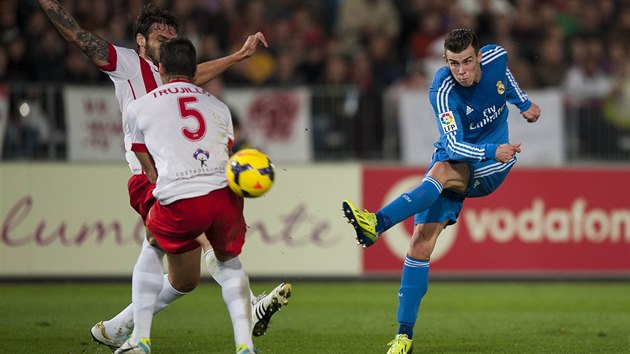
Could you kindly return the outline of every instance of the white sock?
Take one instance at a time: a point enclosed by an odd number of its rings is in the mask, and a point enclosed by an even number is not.
[[[103,321],[103,324],[108,335],[112,338],[126,337],[128,335],[132,332],[134,326],[133,323],[133,304],[129,304],[128,306],[114,317],[107,321]]]
[[[213,249],[208,249],[204,254],[204,259],[210,274],[221,287],[222,285],[221,273],[218,268],[217,259],[214,253]],[[250,302],[253,304],[256,298],[250,288]]]
[[[164,253],[150,246],[144,248],[144,243],[149,243],[145,240],[143,244],[143,249],[134,268],[132,282],[132,298],[133,308],[134,330],[131,337],[132,342],[139,342],[141,338],[150,338],[150,333],[154,310],[158,295],[162,290],[164,278],[163,261]],[[153,250],[151,252],[146,250]]]
[[[217,264],[218,260],[215,256],[213,249],[208,249],[204,254],[204,260],[207,266],[207,268],[210,274],[219,285],[222,285],[221,273],[219,269]]]
[[[105,328],[108,335],[113,338],[120,337],[124,337],[130,334],[134,328],[133,313],[133,302],[109,321],[104,321]],[[142,245],[140,254],[139,254],[136,266],[141,263],[148,262],[154,263],[153,259],[158,258],[161,265],[164,254],[162,251],[151,246],[145,238]],[[134,266],[134,274],[136,268]]]
[[[160,292],[157,297],[153,313],[154,315],[158,313],[172,302],[186,294],[185,292],[181,292],[173,288],[173,287],[168,279],[168,274],[164,274],[163,279],[163,283],[162,288]]]
[[[104,321],[104,325],[107,333],[112,338],[128,336],[133,330],[134,326],[133,317],[133,303],[129,305],[122,311],[109,321]],[[174,301],[187,293],[180,292],[173,288],[168,279],[168,274],[164,274],[163,279],[163,284],[162,289],[158,295],[156,301],[153,314],[155,315]]]
[[[235,345],[243,344],[249,347],[253,352],[253,347],[252,332],[253,328],[251,311],[252,311],[249,295],[251,292],[249,286],[249,280],[243,269],[242,265],[237,256],[225,262],[216,261],[221,274],[222,280],[222,295],[232,321],[234,333]]]

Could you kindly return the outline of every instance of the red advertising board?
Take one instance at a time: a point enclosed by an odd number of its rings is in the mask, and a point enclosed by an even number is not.
[[[516,166],[501,187],[488,197],[467,199],[457,223],[446,228],[439,237],[431,261],[432,274],[481,276],[488,275],[630,275],[630,169],[529,169]],[[413,188],[421,179],[425,169],[366,167],[363,172],[363,196],[362,207],[374,212],[397,196]],[[366,274],[390,274],[400,272],[413,226],[413,217],[390,230],[374,245],[364,252],[364,269]]]

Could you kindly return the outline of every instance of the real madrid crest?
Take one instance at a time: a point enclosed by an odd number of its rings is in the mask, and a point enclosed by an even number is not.
[[[497,87],[497,92],[501,95],[503,95],[505,91],[505,87],[503,83],[501,81],[497,81],[496,85]]]

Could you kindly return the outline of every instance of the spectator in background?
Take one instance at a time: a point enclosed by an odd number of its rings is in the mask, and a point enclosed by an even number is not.
[[[242,40],[242,35],[260,28],[270,40],[271,47],[249,62],[242,62],[231,67],[223,76],[227,85],[275,85],[279,83],[315,85],[323,82],[325,64],[329,55],[342,54],[349,58],[359,51],[367,51],[371,63],[374,82],[389,86],[405,72],[404,68],[421,58],[429,76],[443,64],[442,51],[443,33],[455,28],[475,28],[480,36],[509,48],[512,71],[517,72],[523,87],[560,87],[568,69],[558,64],[569,58],[571,41],[567,39],[576,36],[593,35],[606,44],[613,37],[630,38],[630,7],[627,0],[582,0],[560,1],[522,0],[460,0],[456,1],[416,0],[333,0],[311,1],[297,0],[265,1],[205,0],[191,1],[151,0],[158,6],[172,9],[181,19],[183,33],[194,40],[199,50],[199,61],[215,59],[235,50]],[[48,25],[32,1],[4,0],[0,2],[0,46],[5,48],[8,59],[5,80],[55,80],[62,70],[73,82],[90,83],[105,80],[105,76],[93,67],[85,67],[65,42],[58,48],[47,39]],[[63,0],[64,4],[86,28],[120,46],[133,47],[135,41],[129,35],[134,16],[147,0],[112,1]],[[617,48],[604,46],[598,67],[609,75],[616,72],[619,61],[613,52]],[[392,58],[383,58],[382,51],[374,50],[380,36],[388,38]],[[58,65],[57,51],[67,54],[64,62]],[[33,57],[31,53],[44,53],[41,59]],[[54,70],[41,69],[54,64]],[[347,77],[344,84],[352,84]]]
[[[345,0],[339,4],[338,13],[338,20],[336,24],[336,34],[340,39],[343,50],[348,54],[355,52],[356,50],[364,48],[368,38],[375,33],[384,33],[390,41],[397,42],[398,35],[400,34],[400,20],[399,15],[393,3],[389,0]]]
[[[410,61],[414,61],[419,59],[423,59],[430,56],[430,45],[444,34],[442,27],[442,21],[441,14],[435,10],[429,10],[419,15],[419,19],[415,28],[411,31],[408,39],[406,45],[408,52],[407,54]]]
[[[314,17],[312,8],[303,5],[297,7],[291,18],[290,31],[294,45],[290,49],[293,56],[297,57],[297,66],[295,75],[297,75],[296,81],[313,84],[317,81],[322,72],[326,55],[324,48],[326,41],[324,30],[319,23]]]
[[[533,67],[533,71],[535,74],[536,86],[540,88],[545,88],[558,87],[562,85],[566,75],[567,61],[564,55],[562,42],[557,37],[549,36],[542,40],[539,50],[540,57]]]
[[[610,157],[620,159],[624,156],[630,156],[630,63],[627,59],[630,54],[629,46],[620,37],[610,43],[612,61],[614,70],[612,74],[613,79],[611,92],[604,100],[603,114],[605,123],[609,125],[612,131],[606,140],[613,140],[613,149]]]
[[[65,78],[67,61],[66,56],[65,46],[59,35],[51,29],[43,32],[41,39],[41,46],[35,48],[32,53],[33,61],[31,69],[34,79],[41,81],[63,81]]]
[[[49,118],[44,111],[41,104],[42,98],[42,93],[39,88],[33,87],[27,91],[26,97],[16,102],[6,128],[5,138],[4,157],[8,159],[30,159],[41,158],[43,150],[50,136],[50,131]]]
[[[235,114],[233,110],[232,113],[232,118],[234,133],[234,142],[232,148],[232,152],[234,153],[240,150],[250,148],[254,148],[250,144],[247,138],[246,130],[243,129],[240,119],[237,114]]]
[[[459,0],[457,3],[458,7],[465,13],[474,17],[476,24],[476,29],[479,39],[482,43],[493,42],[494,38],[495,30],[494,26],[495,16],[511,16],[514,10],[513,6],[506,0]]]
[[[602,60],[602,50],[599,38],[587,36],[576,36],[571,39],[570,47],[573,63],[567,74],[562,87],[567,94],[567,115],[578,121],[578,151],[580,155],[591,158],[602,155],[607,154],[614,149],[611,137],[613,130],[604,122],[602,109],[604,100],[612,92],[613,84],[611,77],[598,65]]]
[[[391,85],[396,80],[403,75],[402,66],[396,53],[395,46],[384,33],[375,33],[369,37],[367,52],[371,61],[371,67],[372,75],[376,84],[381,88]]]
[[[4,82],[8,80],[9,76],[9,58],[7,50],[4,46],[0,45],[0,82]]]
[[[304,82],[297,70],[296,58],[293,53],[287,50],[283,50],[277,54],[277,63],[275,66],[275,70],[273,74],[269,79],[268,83],[273,85],[284,86],[292,86],[301,84]]]
[[[253,0],[242,3],[239,5],[243,8],[238,12],[243,14],[242,17],[236,18],[234,19],[235,21],[231,23],[229,37],[230,47],[239,47],[242,42],[247,36],[250,33],[262,32],[269,42],[273,42],[272,35],[272,26],[267,22],[266,13],[267,6],[263,0]]]
[[[32,79],[34,78],[29,75],[31,65],[30,63],[29,56],[26,55],[27,51],[27,47],[25,39],[19,36],[10,40],[8,44],[9,68],[9,79],[17,81]]]
[[[337,53],[331,53],[326,60],[324,68],[324,74],[312,97],[312,124],[314,153],[316,160],[327,160],[340,157],[344,151],[350,150],[349,139],[346,135],[346,129],[351,116],[355,111],[354,106],[346,102],[354,102],[348,93],[347,83],[349,75],[349,63],[345,57]]]
[[[352,59],[351,68],[351,83],[353,89],[350,96],[347,97],[347,102],[351,105],[353,112],[352,116],[351,134],[346,136],[352,139],[352,146],[353,156],[362,159],[374,159],[382,157],[383,135],[383,99],[381,92],[385,86],[376,81],[372,69],[372,60],[368,53],[363,51],[358,51]]]
[[[198,59],[200,62],[217,59],[225,55],[221,48],[220,43],[218,39],[213,33],[208,33],[201,36],[200,40],[200,44],[198,54]]]
[[[65,71],[64,82],[75,83],[81,83],[81,84],[100,81],[104,82],[108,77],[106,75],[98,71],[93,70],[93,65],[80,50],[75,47],[68,47],[67,56],[65,66]]]
[[[383,147],[384,157],[387,158],[398,156],[399,151],[398,140],[400,134],[399,119],[400,113],[399,109],[401,96],[406,92],[428,90],[430,82],[425,66],[424,61],[419,60],[408,64],[406,74],[396,80],[386,91],[384,97],[383,126],[384,124],[383,141]]]
[[[600,67],[600,63],[603,61],[604,57],[603,45],[597,37],[589,36],[577,36],[571,39],[571,46],[570,46],[573,62],[563,85],[565,90],[568,94],[569,102],[574,105],[589,104],[600,101],[610,93],[612,88],[612,81],[608,74]]]

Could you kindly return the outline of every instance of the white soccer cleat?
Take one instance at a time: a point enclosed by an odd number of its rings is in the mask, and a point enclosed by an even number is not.
[[[262,293],[252,302],[253,308],[253,314],[252,312],[254,326],[252,336],[261,336],[265,334],[269,325],[270,320],[274,313],[280,310],[284,305],[288,305],[288,299],[291,295],[292,287],[290,283],[281,283],[269,294]]]
[[[140,342],[133,344],[130,340],[126,340],[122,345],[122,346],[115,351],[114,354],[151,354],[151,343],[150,338],[144,338],[144,337],[140,339]]]
[[[102,320],[93,326],[90,331],[93,340],[100,344],[104,345],[110,348],[113,352],[117,349],[122,346],[125,341],[128,337],[128,335],[125,335],[118,337],[111,338],[107,333]]]

